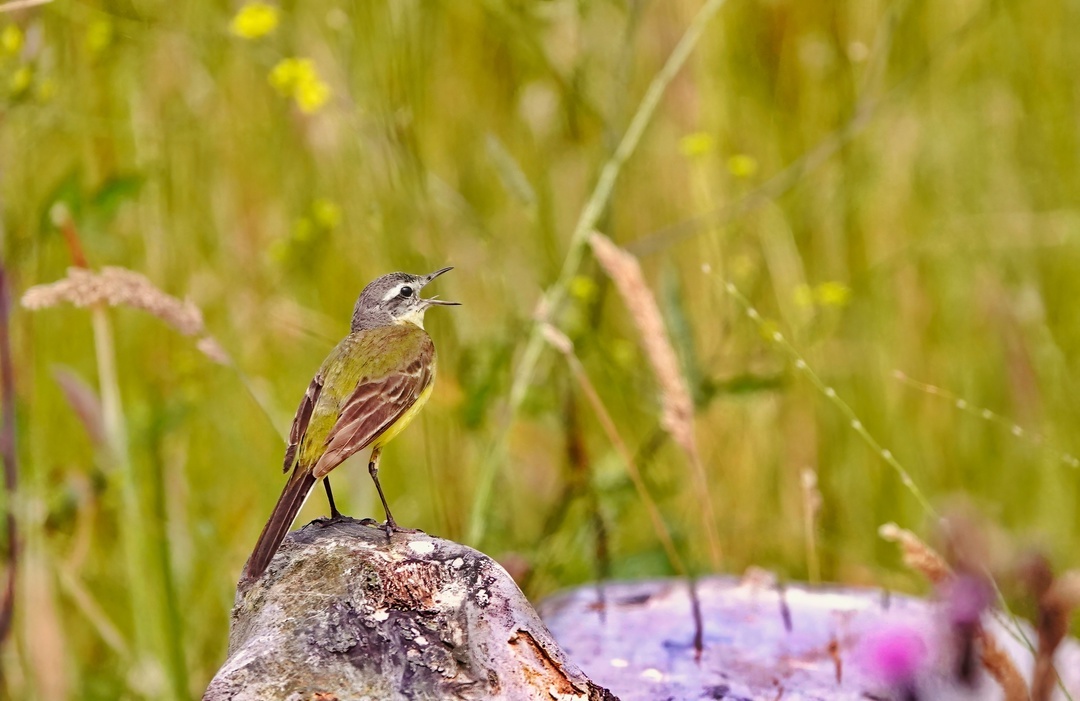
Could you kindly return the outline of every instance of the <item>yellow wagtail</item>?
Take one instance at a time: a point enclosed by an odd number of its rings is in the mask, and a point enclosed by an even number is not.
[[[284,471],[293,471],[245,567],[244,579],[255,580],[265,571],[317,480],[323,479],[333,518],[338,516],[327,474],[352,455],[371,446],[369,469],[385,511],[388,538],[396,526],[377,476],[380,450],[416,416],[431,394],[436,367],[436,352],[431,338],[423,328],[424,313],[431,305],[455,305],[459,303],[420,297],[418,292],[435,278],[452,269],[448,267],[423,276],[397,272],[380,277],[363,288],[354,309],[350,333],[330,353],[311,382],[294,418],[284,459]]]

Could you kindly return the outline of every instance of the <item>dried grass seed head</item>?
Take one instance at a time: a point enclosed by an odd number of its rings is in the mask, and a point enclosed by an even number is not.
[[[213,361],[223,364],[229,363],[228,355],[212,336],[207,333],[201,311],[191,300],[182,300],[159,289],[144,275],[122,267],[108,266],[99,272],[77,267],[69,268],[65,278],[52,283],[33,286],[24,293],[21,303],[24,308],[34,310],[55,307],[65,302],[81,308],[102,304],[114,307],[124,306],[145,311],[161,320],[184,336],[198,338],[197,348]]]
[[[629,312],[639,335],[640,341],[656,376],[662,395],[662,425],[685,452],[696,456],[697,450],[693,427],[694,408],[692,398],[670,340],[654,295],[645,280],[637,259],[600,233],[594,232],[589,241],[596,259],[612,281]]]

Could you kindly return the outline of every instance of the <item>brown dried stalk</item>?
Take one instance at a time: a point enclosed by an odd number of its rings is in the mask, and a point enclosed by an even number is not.
[[[804,534],[806,549],[808,573],[810,582],[814,584],[820,583],[820,565],[817,553],[816,540],[816,521],[823,502],[822,494],[818,488],[817,474],[812,468],[803,468],[800,474],[800,480],[802,492],[804,523]]]
[[[207,332],[200,309],[191,300],[181,300],[162,291],[143,275],[122,267],[108,266],[99,273],[80,267],[69,268],[67,277],[56,282],[32,287],[25,292],[21,300],[23,308],[33,310],[54,307],[67,302],[79,307],[91,307],[102,304],[110,306],[125,306],[145,311],[160,319],[184,336],[197,338],[196,347],[210,359],[221,364],[230,364],[228,356],[218,342]]]
[[[1049,561],[1043,555],[1034,555],[1025,562],[1021,574],[1036,600],[1038,611],[1037,625],[1038,641],[1031,687],[1031,701],[1048,701],[1059,679],[1054,666],[1054,654],[1067,633],[1072,612],[1080,603],[1080,572],[1069,572],[1058,578],[1054,577]]]
[[[900,546],[904,565],[920,573],[935,585],[941,584],[953,576],[951,568],[937,552],[909,530],[903,529],[894,523],[887,523],[879,527],[879,536],[885,540],[896,543]]]
[[[697,455],[697,449],[693,426],[694,409],[691,397],[654,296],[646,282],[636,258],[619,247],[602,234],[592,233],[590,243],[597,260],[614,283],[628,310],[638,331],[640,340],[655,374],[661,390],[662,406],[661,424],[683,451],[690,455]]]
[[[661,425],[685,454],[691,465],[700,497],[704,523],[714,568],[719,568],[722,559],[708,482],[698,449],[694,431],[694,407],[691,394],[681,370],[655,298],[647,283],[636,258],[598,232],[592,232],[589,242],[596,259],[613,282],[630,314],[661,391],[662,406]]]
[[[886,523],[879,528],[879,535],[885,540],[897,543],[901,548],[904,563],[910,568],[919,572],[935,585],[941,585],[953,577],[955,573],[942,556],[913,533],[893,523]],[[1001,686],[1006,701],[1028,701],[1030,697],[1024,679],[1009,656],[998,644],[995,638],[980,625],[975,629],[975,639],[980,643],[980,660],[987,671]]]
[[[686,575],[687,571],[678,553],[671,535],[658,507],[650,494],[630,451],[619,435],[614,422],[603,403],[599,395],[574,352],[573,344],[567,336],[550,324],[545,323],[541,328],[545,340],[565,357],[580,387],[593,409],[603,429],[625,465],[628,474],[646,509],[671,565],[680,574]]]
[[[93,444],[98,447],[103,447],[107,445],[107,437],[104,416],[100,399],[94,389],[72,371],[58,366],[53,371],[53,376],[68,403],[80,420]]]
[[[10,339],[10,300],[6,268],[0,263],[0,407],[3,413],[0,425],[0,457],[3,463],[3,481],[5,494],[7,563],[6,579],[0,604],[0,645],[6,640],[10,632],[13,619],[19,548],[19,541],[15,511],[18,474],[16,451],[15,398],[14,375]]]
[[[1005,701],[1029,701],[1030,697],[1026,683],[1008,653],[1000,646],[995,637],[987,633],[980,626],[977,638],[980,644],[980,659],[987,672],[998,682],[1002,689]]]

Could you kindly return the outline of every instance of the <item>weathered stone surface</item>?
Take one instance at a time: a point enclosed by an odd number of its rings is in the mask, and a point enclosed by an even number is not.
[[[994,701],[1002,697],[997,685],[980,669],[971,688],[954,684],[955,661],[940,606],[934,602],[869,590],[789,585],[781,589],[767,579],[703,578],[696,585],[697,612],[689,585],[681,579],[585,586],[542,602],[543,623],[504,569],[486,556],[465,546],[417,533],[398,533],[388,542],[384,531],[350,519],[315,522],[290,535],[262,579],[238,586],[227,660],[210,685],[203,699],[317,701],[376,699],[565,699],[629,701],[723,699],[730,701],[860,701],[897,698],[863,662],[869,637],[900,625],[919,632],[928,653],[917,680],[920,699]],[[1025,675],[1031,674],[1032,655],[1020,639],[1033,633],[1003,618],[985,615],[983,622]],[[1080,645],[1069,639],[1057,653],[1056,666],[1072,698],[1080,699]],[[1059,688],[1054,699],[1067,698]]]
[[[973,689],[955,684],[953,647],[939,603],[863,589],[789,585],[781,590],[767,579],[712,577],[697,580],[696,595],[701,622],[700,655],[695,647],[696,626],[690,587],[685,580],[664,580],[582,587],[554,596],[537,607],[565,652],[596,682],[604,685],[624,701],[723,699],[730,701],[844,701],[891,700],[903,698],[885,687],[866,662],[867,638],[900,627],[915,631],[926,644],[926,658],[917,682],[918,699],[938,701],[996,701],[1003,697],[998,685],[979,668]],[[1035,641],[1034,634],[1025,624],[1018,628],[1004,616],[983,615],[983,625],[992,633],[1029,680],[1033,658],[1020,633]],[[1080,699],[1080,645],[1068,639],[1056,653],[1056,667],[1072,699]],[[1067,698],[1059,687],[1052,698],[1063,701]]]
[[[333,521],[316,521],[291,534],[261,579],[239,585],[232,617],[228,658],[208,687],[203,701],[252,700],[323,701],[365,699],[520,699],[599,700],[616,698],[590,682],[577,666],[568,660],[509,575],[490,558],[465,546],[419,533],[395,533],[389,543],[383,530],[346,518]]]

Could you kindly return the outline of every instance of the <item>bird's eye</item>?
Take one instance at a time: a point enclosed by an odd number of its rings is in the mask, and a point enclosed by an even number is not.
[[[410,286],[403,286],[400,291],[400,295],[404,298],[412,297],[413,293],[413,288]]]

